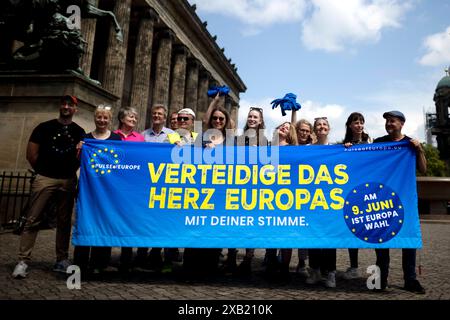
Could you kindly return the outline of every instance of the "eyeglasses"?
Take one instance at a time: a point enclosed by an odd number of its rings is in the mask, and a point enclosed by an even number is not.
[[[190,120],[190,118],[188,117],[182,117],[178,116],[177,119],[177,121],[181,122],[185,121],[185,122]]]
[[[259,111],[262,115],[263,112],[263,109],[258,107],[250,107],[250,111],[255,110]]]
[[[219,120],[219,121],[223,122],[225,119],[225,117],[213,116],[212,115],[212,120],[215,121]]]
[[[100,105],[96,108],[99,110],[107,110],[107,111],[111,110],[111,106],[108,106]]]
[[[313,119],[315,120],[313,121],[322,120],[327,120],[327,117],[318,117]]]

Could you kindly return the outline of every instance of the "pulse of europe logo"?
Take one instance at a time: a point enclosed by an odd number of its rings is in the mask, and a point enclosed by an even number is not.
[[[89,153],[88,158],[90,169],[98,176],[105,176],[110,174],[118,170],[140,170],[141,165],[133,164],[128,164],[122,163],[121,158],[121,152],[114,149],[106,147],[102,147],[93,150]]]

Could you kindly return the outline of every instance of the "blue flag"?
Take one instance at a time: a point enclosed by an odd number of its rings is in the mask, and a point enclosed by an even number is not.
[[[291,93],[287,93],[284,97],[280,99],[276,99],[271,102],[272,106],[272,110],[279,106],[282,112],[282,116],[286,116],[286,110],[292,110],[298,111],[301,107],[301,106],[296,100],[297,96],[295,94]]]
[[[341,145],[327,146],[243,147],[219,147],[212,149],[190,146],[180,147],[167,144],[88,140],[83,146],[77,204],[77,217],[73,235],[73,245],[145,247],[254,248],[420,248],[422,244],[418,213],[415,168],[415,152],[407,142],[362,145],[346,148]]]

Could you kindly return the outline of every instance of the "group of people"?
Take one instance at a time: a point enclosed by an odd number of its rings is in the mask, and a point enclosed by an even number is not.
[[[251,107],[248,113],[243,135],[236,135],[236,125],[227,109],[220,105],[219,93],[212,101],[202,119],[203,130],[211,134],[199,134],[193,131],[196,113],[188,107],[168,115],[167,107],[161,104],[154,105],[151,110],[152,126],[141,133],[135,131],[138,120],[138,112],[132,107],[121,108],[118,113],[119,127],[113,132],[110,128],[113,119],[112,108],[107,105],[99,105],[94,112],[95,129],[88,134],[72,120],[77,110],[78,101],[75,96],[67,95],[62,97],[58,118],[40,124],[34,129],[27,146],[27,160],[38,175],[33,183],[26,223],[20,239],[18,262],[12,274],[13,278],[25,278],[46,202],[55,194],[59,196],[56,235],[56,261],[53,271],[65,272],[70,264],[69,250],[71,219],[76,190],[80,151],[83,139],[116,140],[142,142],[170,143],[178,145],[199,144],[206,148],[213,148],[222,145],[236,144],[245,146],[330,145],[329,136],[331,127],[327,117],[316,117],[312,123],[304,119],[297,121],[296,112],[292,111],[291,121],[286,121],[277,126],[272,139],[267,139],[264,134],[265,126],[263,108]],[[408,140],[416,150],[418,171],[426,172],[426,161],[423,148],[419,141],[402,134],[402,128],[407,118],[399,111],[390,111],[383,114],[387,135],[373,140],[364,130],[365,119],[361,113],[355,112],[348,117],[346,124],[346,132],[343,143],[347,147],[358,144],[401,141]],[[299,260],[297,271],[306,277],[306,283],[311,285],[322,282],[329,288],[336,287],[336,249],[298,249]],[[174,261],[181,261],[180,250],[173,248],[138,248],[133,261],[133,248],[123,247],[121,251],[119,271],[127,273],[134,267],[169,272]],[[186,272],[199,273],[216,272],[223,249],[205,249],[185,248],[183,255],[183,266]],[[76,246],[74,250],[74,262],[82,271],[99,272],[108,268],[111,258],[111,248]],[[265,262],[267,276],[288,280],[292,249],[266,249]],[[412,292],[425,293],[424,289],[416,278],[416,249],[402,249],[402,263],[404,275],[404,288]],[[237,264],[237,248],[228,248],[226,258],[222,266],[224,271],[239,275],[250,275],[255,249],[246,249],[241,264]],[[374,290],[386,291],[389,268],[389,249],[376,249],[376,264],[381,270],[381,287]],[[350,265],[344,275],[345,280],[358,277],[358,249],[349,249]],[[309,257],[309,268],[305,265]]]

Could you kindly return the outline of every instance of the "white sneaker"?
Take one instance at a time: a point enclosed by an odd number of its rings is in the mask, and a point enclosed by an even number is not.
[[[336,276],[335,278],[336,272],[334,271],[328,273],[327,280],[325,282],[325,286],[328,288],[335,288],[336,286]]]
[[[346,270],[342,277],[346,280],[356,279],[360,277],[359,274],[358,269],[356,268],[351,268],[351,267]]]
[[[321,279],[322,279],[320,270],[315,269],[311,269],[308,278],[306,279],[306,283],[309,284],[315,284],[321,281]]]
[[[15,268],[12,274],[12,277],[16,279],[22,279],[26,277],[28,273],[26,271],[28,267],[28,266],[24,261],[20,261],[15,267]]]

